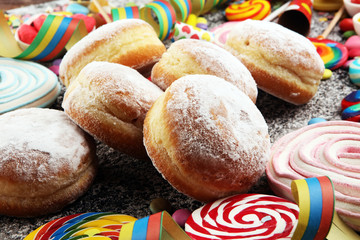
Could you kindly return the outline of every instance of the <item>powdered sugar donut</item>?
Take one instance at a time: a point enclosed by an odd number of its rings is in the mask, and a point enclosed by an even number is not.
[[[191,74],[208,74],[217,76],[226,80],[232,83],[249,96],[252,101],[256,103],[257,93],[257,87],[255,81],[246,67],[235,57],[232,54],[220,47],[208,42],[190,39],[183,39],[173,43],[163,55],[158,63],[153,68],[151,76],[152,81],[164,90],[171,85],[172,82],[183,76]]]
[[[25,217],[41,215],[57,211],[61,209],[66,205],[74,201],[85,192],[90,185],[95,175],[97,162],[93,140],[70,120],[63,111],[37,108],[29,108],[21,109],[6,113],[0,116],[0,130],[1,134],[0,143],[0,214]]]
[[[60,65],[59,76],[64,85],[68,86],[73,79],[77,76],[84,66],[93,61],[104,61],[118,63],[131,67],[137,70],[145,76],[150,76],[151,67],[159,60],[161,56],[166,50],[165,46],[159,39],[154,29],[145,21],[138,19],[122,19],[102,26],[90,33],[75,44],[65,55]]]
[[[256,103],[257,93],[257,89],[255,81],[245,66],[235,57],[232,54],[216,45],[208,42],[190,39],[183,39],[173,43],[163,55],[158,63],[156,63],[151,73],[151,80],[162,89],[165,90],[178,78],[191,74],[208,74],[220,77],[233,84],[249,96],[252,101]]]
[[[71,83],[66,91],[62,105],[67,115],[83,129],[99,140],[118,150],[133,156],[141,158],[148,158],[143,143],[143,122],[146,114],[155,100],[164,92],[135,70],[129,67],[120,64],[105,62],[99,62],[95,61],[85,66],[79,74],[75,81]]]
[[[250,98],[232,84],[218,77],[210,75],[187,75],[175,81],[155,102],[147,114],[144,123],[144,143],[148,154],[154,165],[169,183],[179,191],[201,201],[209,201],[234,194],[248,191],[264,172],[265,166],[267,162],[270,145],[267,125],[262,115]]]
[[[241,194],[222,199],[209,203],[193,212],[186,222],[185,227],[186,233],[194,240],[219,239],[254,239],[258,240],[263,239],[271,240],[286,239],[290,240],[297,225],[299,213],[299,209],[296,204],[285,199],[275,196],[259,194]]]
[[[273,190],[277,195],[291,199],[293,198],[291,191],[291,181],[293,180],[321,176],[328,176],[332,181],[334,186],[336,201],[336,209],[340,217],[348,224],[356,230],[360,230],[360,168],[358,163],[360,148],[360,123],[345,121],[328,121],[307,126],[290,133],[277,140],[271,149],[271,160],[267,166],[266,171],[270,185]]]
[[[277,97],[286,101],[297,105],[304,104],[310,101],[316,93],[324,71],[324,64],[315,47],[307,38],[276,23],[253,20],[246,20],[237,23],[229,34],[225,46],[225,48],[238,57],[243,64],[248,68],[255,80],[259,88]]]

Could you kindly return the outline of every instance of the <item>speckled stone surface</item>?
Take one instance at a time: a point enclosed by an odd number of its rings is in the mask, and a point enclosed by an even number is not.
[[[60,217],[76,213],[95,211],[108,211],[126,214],[139,218],[144,217],[151,214],[149,206],[152,199],[160,197],[168,199],[175,209],[184,208],[194,210],[203,204],[175,191],[162,177],[153,166],[150,160],[146,161],[132,158],[114,150],[103,144],[97,143],[97,152],[100,162],[98,174],[93,184],[86,194],[60,212],[42,217],[25,219],[0,216],[0,240],[17,239],[22,239],[32,231],[49,221]],[[257,105],[268,125],[272,143],[287,133],[306,125],[311,118],[320,117],[330,120],[340,120],[340,101],[351,92],[358,89],[355,85],[351,84],[346,69],[337,69],[329,80],[322,81],[315,97],[307,105],[295,106],[285,102],[261,91],[258,96]],[[331,17],[335,13],[326,13],[320,16],[314,11],[309,37],[316,37],[322,33],[330,21],[319,22],[319,17]],[[225,18],[223,14],[223,8],[204,15],[209,21],[210,29],[224,22]],[[50,4],[44,4],[12,11],[13,13],[30,12],[41,12],[48,8],[57,4],[61,4],[68,1],[57,1]],[[272,194],[264,175],[259,182],[250,192]],[[337,41],[344,42],[337,26],[336,26],[328,38]],[[61,109],[62,94],[52,108]]]

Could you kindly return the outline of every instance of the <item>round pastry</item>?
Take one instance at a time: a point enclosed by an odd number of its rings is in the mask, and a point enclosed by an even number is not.
[[[194,240],[217,239],[265,239],[269,240],[276,239],[291,239],[297,225],[299,213],[299,209],[296,204],[285,199],[275,196],[259,194],[241,194],[222,199],[209,203],[193,212],[186,222],[185,227],[186,233]]]
[[[61,87],[57,77],[54,73],[47,68],[37,63],[9,58],[0,58],[0,66],[1,70],[0,75],[0,114],[20,108],[41,107],[47,107],[53,104],[56,98],[60,95]]]
[[[174,82],[155,102],[147,114],[144,123],[144,143],[149,156],[157,169],[170,184],[179,191],[200,201],[209,201],[234,194],[248,191],[258,180],[263,173],[268,159],[270,144],[267,125],[262,115],[250,98],[232,84],[218,77],[210,75],[187,75]]]
[[[312,43],[307,38],[276,23],[253,20],[245,20],[235,25],[233,29],[229,34],[226,43],[225,48],[231,52],[240,59],[243,64],[248,68],[255,80],[259,88],[279,98],[296,105],[304,104],[310,101],[316,93],[324,71],[324,64]]]
[[[102,26],[90,33],[75,44],[65,55],[60,65],[59,73],[60,79],[66,87],[73,80],[84,66],[93,61],[105,61],[119,63],[136,69],[146,77],[150,75],[152,66],[159,60],[161,56],[166,50],[165,46],[159,39],[155,31],[149,24],[142,20],[138,19],[122,19]]]
[[[205,41],[201,41],[190,39],[183,39],[173,43],[163,55],[159,62],[154,65],[151,75],[151,80],[161,88],[164,90],[170,86],[172,82],[183,76],[193,74],[208,74],[218,76],[235,85],[247,95],[248,95],[253,102],[256,102],[257,94],[257,87],[255,81],[246,67],[235,57],[231,53],[216,45]]]
[[[84,132],[69,119],[64,112],[56,110],[37,108],[20,109],[0,115],[0,130],[1,134],[0,145],[0,214],[14,216],[29,217],[47,214],[57,211],[74,201],[86,191],[92,182],[96,172],[97,161],[93,139]]]
[[[328,176],[333,182],[336,200],[336,210],[339,215],[345,222],[356,230],[360,230],[360,168],[358,163],[360,148],[360,123],[345,121],[327,121],[320,123],[309,125],[288,134],[277,140],[271,149],[271,156],[266,171],[269,182],[272,189],[277,195],[289,199],[293,199],[291,192],[291,184],[292,180],[322,176]]]
[[[133,156],[141,158],[148,158],[143,143],[143,136],[142,132],[144,119],[147,112],[153,103],[163,92],[162,90],[145,78],[135,70],[129,67],[120,64],[94,61],[85,66],[79,74],[75,81],[71,83],[65,93],[62,106],[71,119],[91,135],[103,142],[116,149]]]

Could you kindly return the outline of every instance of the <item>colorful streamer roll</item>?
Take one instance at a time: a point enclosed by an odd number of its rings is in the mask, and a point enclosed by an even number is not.
[[[143,8],[136,10],[136,7],[130,7],[118,8],[112,9],[112,16],[114,21],[121,19],[128,18],[139,18],[139,15],[142,20],[147,22],[154,28],[157,33],[160,40],[165,40],[171,37],[173,32],[176,19],[176,15],[175,10],[171,4],[167,1],[163,0],[156,0],[152,2],[147,4]],[[155,15],[156,21],[154,18]]]
[[[293,180],[291,184],[291,189],[294,199],[298,203],[300,211],[299,213],[298,224],[291,239],[294,240],[321,240],[325,239],[330,240],[337,240],[341,239],[348,240],[359,240],[360,236],[356,233],[340,219],[335,209],[335,197],[333,184],[329,177],[325,176],[318,177],[304,179]]]
[[[192,10],[192,5],[190,0],[169,0],[171,4],[174,8],[176,13],[176,20],[178,21],[185,22],[190,14]]]
[[[176,19],[176,15],[174,9],[170,3],[164,0],[157,0],[145,5],[144,7],[140,9],[140,14],[141,18],[153,26],[153,27],[158,34],[160,40],[164,40],[169,38],[173,30]],[[152,12],[158,17],[156,22],[153,17]]]
[[[56,57],[64,48],[68,49],[72,46],[79,40],[87,34],[87,30],[83,21],[79,19],[64,17],[62,16],[48,15],[37,35],[28,48],[23,51],[19,46],[14,37],[7,23],[2,11],[0,11],[0,37],[5,44],[0,44],[0,56],[11,58],[44,61],[48,61]]]
[[[205,4],[206,0],[191,0],[192,8],[192,9],[191,13],[196,15],[197,16],[203,13],[203,11]]]
[[[140,17],[139,12],[139,7],[137,6],[130,6],[126,7],[120,8],[115,8],[111,10],[112,16],[114,21],[116,20],[123,19],[134,18],[138,18]]]
[[[333,188],[331,180],[327,177],[323,177],[294,180],[291,185],[291,189],[296,202],[298,203],[300,209],[298,223],[297,227],[292,238],[294,240],[305,240],[309,239],[318,240],[324,240],[330,230],[333,218],[335,201]]]

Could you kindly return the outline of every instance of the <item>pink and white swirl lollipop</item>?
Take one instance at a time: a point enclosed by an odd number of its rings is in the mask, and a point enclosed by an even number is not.
[[[215,201],[204,206],[194,211],[185,224],[185,231],[193,240],[218,239],[258,239],[290,239],[296,227],[298,218],[299,211],[298,206],[294,203],[279,197],[261,194],[241,194]]]
[[[270,161],[267,166],[266,173],[271,187],[276,194],[287,199],[292,199],[291,188],[291,182],[294,180],[322,176],[328,176],[334,184],[336,203],[335,207],[340,217],[355,230],[360,230],[360,123],[345,121],[328,121],[306,126],[284,136],[275,142],[271,150]]]

